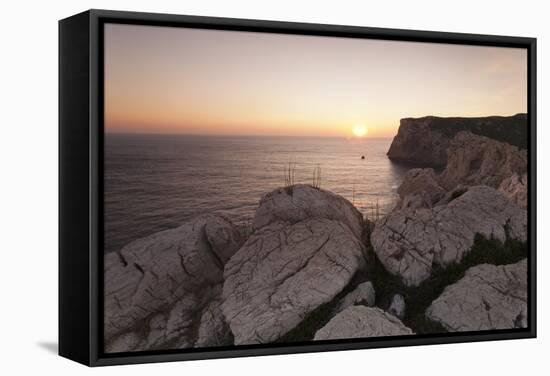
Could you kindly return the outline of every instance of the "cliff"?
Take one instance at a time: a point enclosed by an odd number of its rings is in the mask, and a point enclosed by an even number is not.
[[[527,169],[527,151],[510,144],[468,132],[462,131],[453,137],[447,150],[448,159],[445,169],[437,175],[432,168],[421,169],[417,168],[408,171],[397,191],[400,197],[398,205],[388,216],[377,222],[370,239],[374,250],[384,267],[392,274],[399,276],[407,286],[418,286],[431,277],[434,267],[443,268],[461,263],[473,248],[478,235],[504,243],[508,241],[523,243],[527,240],[527,200],[528,192]],[[438,321],[445,327],[450,328],[446,318]],[[513,313],[519,309],[516,303]]]
[[[504,142],[499,142],[492,139],[467,132],[459,132],[451,141],[447,152],[448,158],[447,165],[440,177],[440,182],[442,186],[449,190],[460,184],[469,185],[486,185],[497,189],[504,180],[514,175],[521,176],[527,173],[527,150],[523,150]]]
[[[400,197],[398,207],[402,209],[425,208],[430,208],[455,192],[461,191],[468,186],[485,185],[498,190],[520,207],[527,208],[527,150],[522,149],[504,142],[500,142],[489,138],[462,131],[457,134],[449,143],[447,151],[447,164],[445,168],[440,174],[436,174],[432,168],[415,168],[408,171],[397,191]]]
[[[393,161],[407,163],[421,166],[441,168],[447,164],[447,149],[452,138],[460,131],[468,131],[472,133],[514,145],[521,149],[527,149],[527,114],[518,114],[510,117],[495,116],[472,118],[451,117],[445,118],[431,116],[419,118],[406,118],[401,120],[398,133],[394,138],[387,155]]]

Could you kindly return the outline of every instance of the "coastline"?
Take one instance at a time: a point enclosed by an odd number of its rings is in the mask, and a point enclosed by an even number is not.
[[[219,346],[348,338],[521,328],[527,326],[527,250],[526,151],[504,142],[462,130],[451,135],[447,143],[445,167],[437,172],[430,168],[408,170],[397,190],[400,199],[389,213],[369,219],[347,199],[323,188],[323,184],[296,184],[289,178],[283,186],[263,194],[253,217],[245,228],[225,216],[209,213],[187,221],[180,226],[135,241],[105,257],[106,352],[213,346]]]

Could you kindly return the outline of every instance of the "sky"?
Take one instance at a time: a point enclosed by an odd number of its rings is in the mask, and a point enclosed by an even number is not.
[[[527,51],[523,49],[311,36],[113,24],[106,24],[104,45],[105,103],[104,123],[107,132],[236,135],[268,135],[336,137],[390,137],[396,134],[400,118],[428,116],[469,116],[511,115],[527,111]]]

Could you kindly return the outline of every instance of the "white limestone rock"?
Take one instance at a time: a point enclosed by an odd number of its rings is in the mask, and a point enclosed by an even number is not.
[[[430,116],[419,118],[409,118],[401,119],[397,135],[394,138],[387,154],[391,160],[411,164],[434,167],[445,167],[448,162],[447,150],[455,135],[462,131],[467,131],[473,134],[489,137],[504,143],[512,144],[524,149],[527,145],[527,114],[518,114],[508,117],[496,116],[473,118],[450,117],[446,118]]]
[[[293,224],[306,219],[317,218],[321,218],[337,220],[348,226],[355,236],[360,240],[363,229],[363,218],[360,212],[346,199],[334,193],[303,184],[299,184],[288,187],[279,188],[263,196],[253,219],[253,228],[256,230],[275,222],[288,222]]]
[[[226,322],[221,309],[222,299],[222,286],[220,285],[215,295],[202,310],[197,336],[195,340],[194,347],[212,347],[233,344],[232,334],[230,330],[229,326]]]
[[[387,311],[402,320],[405,316],[406,310],[406,304],[404,299],[402,295],[396,294],[395,294],[392,299],[390,306]]]
[[[222,310],[234,336],[235,345],[273,342],[295,327],[311,312],[319,306],[332,300],[349,282],[357,270],[365,265],[364,254],[364,247],[350,229],[339,221],[317,218],[313,218],[290,224],[286,222],[277,222],[263,226],[254,232],[247,241],[225,266]]]
[[[354,305],[359,305],[374,306],[375,302],[375,290],[373,286],[372,282],[368,281],[360,284],[352,291],[343,297],[336,308],[336,312],[342,311],[347,308]]]
[[[346,309],[335,316],[323,327],[316,332],[314,340],[323,340],[376,337],[406,335],[414,334],[412,330],[404,325],[398,318],[376,307],[356,306],[351,306]]]
[[[527,174],[519,175],[515,173],[511,176],[503,180],[498,188],[498,190],[519,206],[523,208],[527,208],[528,200],[528,183]]]
[[[512,145],[468,132],[461,131],[451,141],[447,151],[448,159],[446,167],[439,177],[440,184],[448,190],[459,184],[468,185],[486,185],[497,189],[503,181],[515,174],[521,176],[527,172],[527,151]]]
[[[468,270],[463,278],[454,284],[447,286],[443,292],[428,308],[426,312],[426,317],[441,324],[449,331],[472,331],[519,328],[525,328],[527,324],[527,260],[525,259],[517,263],[499,266],[484,264],[473,267]]]
[[[398,204],[398,209],[407,209],[430,208],[445,195],[446,191],[438,182],[436,174],[432,168],[426,168],[424,169],[416,168],[408,171],[405,175],[402,182],[397,191],[400,197],[400,200]]]
[[[407,286],[416,286],[429,277],[434,263],[444,267],[454,263],[459,263],[472,246],[476,233],[502,241],[508,237],[522,241],[527,239],[527,213],[495,189],[485,186],[469,187],[457,197],[453,197],[447,204],[435,206],[431,209],[403,210],[395,210],[376,224],[375,228],[371,235],[371,243],[375,252],[383,265],[391,273],[400,277]]]
[[[216,291],[216,286],[222,284],[224,264],[239,248],[243,242],[239,231],[226,218],[216,215],[205,215],[192,220],[177,228],[157,233],[145,238],[134,241],[118,252],[105,255],[104,268],[104,321],[104,333],[107,349],[123,350],[126,342],[129,350],[136,348],[144,349],[159,348],[168,345],[173,348],[193,346],[196,340],[194,332],[188,329],[200,319],[203,308],[210,303],[210,299],[221,293],[221,287]],[[138,335],[141,340],[134,339]]]

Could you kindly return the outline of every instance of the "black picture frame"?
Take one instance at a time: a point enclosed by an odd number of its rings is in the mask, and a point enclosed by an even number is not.
[[[536,338],[536,39],[532,38],[345,26],[206,17],[100,10],[90,10],[59,21],[59,355],[89,366],[266,355],[466,342],[529,338]],[[235,346],[224,348],[212,348],[106,354],[102,352],[102,307],[103,179],[103,25],[108,22],[145,25],[181,26],[205,29],[230,30],[356,38],[526,48],[528,55],[528,168],[529,173],[528,216],[528,329],[518,329],[408,336],[282,344]]]

